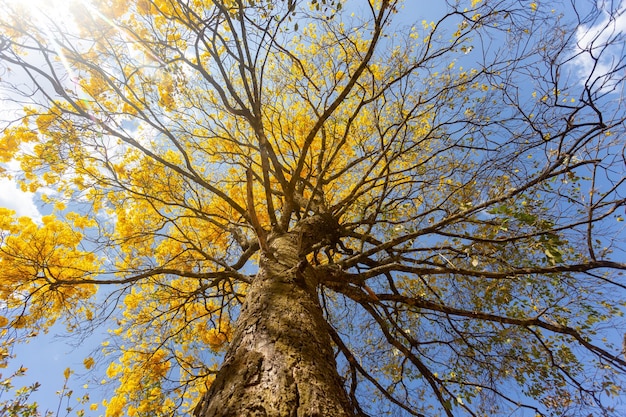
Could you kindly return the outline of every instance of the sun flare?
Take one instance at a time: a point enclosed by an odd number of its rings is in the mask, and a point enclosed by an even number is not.
[[[72,14],[72,9],[77,6],[86,4],[88,0],[0,0],[0,6],[14,12],[24,19],[31,19],[42,20],[49,19],[58,23],[65,23],[73,19]]]

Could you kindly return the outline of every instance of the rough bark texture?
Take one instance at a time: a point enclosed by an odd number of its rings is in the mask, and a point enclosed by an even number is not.
[[[235,333],[224,363],[210,389],[196,408],[194,415],[198,417],[231,417],[262,416],[275,417],[354,416],[347,395],[337,372],[330,339],[315,290],[317,283],[310,267],[298,256],[303,243],[303,229],[297,231],[269,238],[269,253],[261,259],[259,272],[250,288],[238,319]]]

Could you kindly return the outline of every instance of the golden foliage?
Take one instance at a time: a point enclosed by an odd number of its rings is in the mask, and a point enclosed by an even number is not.
[[[12,48],[0,51],[3,60],[30,69],[39,88],[35,105],[24,106],[17,121],[9,122],[0,137],[0,173],[10,176],[4,167],[19,163],[18,181],[24,191],[38,192],[51,213],[37,220],[0,208],[0,293],[9,313],[0,317],[1,329],[47,329],[63,316],[90,325],[99,318],[98,297],[116,300],[104,349],[107,384],[114,384],[114,395],[102,403],[107,416],[164,415],[189,411],[211,382],[217,359],[228,348],[238,310],[255,269],[259,242],[255,233],[288,229],[305,216],[331,212],[342,229],[341,243],[323,241],[306,256],[312,265],[346,267],[346,280],[333,297],[372,307],[372,318],[385,301],[375,293],[393,292],[397,339],[416,347],[411,330],[436,344],[443,315],[474,318],[500,314],[519,321],[543,313],[556,323],[565,320],[569,302],[565,283],[550,293],[552,269],[578,261],[573,241],[563,237],[563,229],[578,230],[576,220],[558,227],[547,196],[582,195],[580,188],[551,189],[548,181],[575,179],[574,168],[560,172],[565,160],[550,159],[551,172],[525,160],[552,152],[554,138],[568,139],[571,130],[548,132],[564,118],[559,114],[543,125],[523,105],[538,113],[553,101],[571,97],[556,87],[530,95],[533,103],[500,104],[508,98],[506,66],[467,68],[461,65],[483,27],[515,26],[503,10],[491,10],[491,1],[466,0],[472,11],[457,9],[455,22],[423,20],[403,31],[389,30],[401,4],[393,1],[372,1],[370,10],[355,17],[335,4],[325,9],[313,1],[298,3],[296,12],[288,9],[291,2],[249,1],[96,0],[72,9],[76,25],[64,33],[48,21],[45,31],[12,15],[0,18],[0,28],[11,36]],[[468,322],[474,333],[446,342],[450,357],[463,359],[425,376],[436,389],[433,395],[447,395],[460,405],[479,394],[480,382],[519,379],[487,365],[477,371],[471,337],[493,348],[508,370],[520,356],[511,346],[529,326],[516,332],[494,320]],[[409,355],[391,347],[369,321],[362,329],[369,342],[361,353],[395,384],[400,385]],[[536,18],[542,10],[534,1],[516,15]],[[521,368],[520,374],[550,371],[535,363]],[[617,307],[604,306],[589,313],[607,318]],[[620,125],[598,127],[608,141]],[[565,369],[575,361],[565,350],[558,350]],[[87,356],[83,363],[86,370],[98,370],[96,359]],[[555,107],[582,114],[571,100]],[[353,295],[362,285],[372,299]],[[542,395],[551,389],[536,381],[536,390]],[[31,57],[45,68],[38,72],[29,64]],[[348,333],[361,324],[341,323]],[[262,230],[251,222],[253,208]],[[426,299],[435,301],[419,308],[413,305]],[[393,281],[388,290],[377,278]],[[540,286],[531,276],[546,278]]]

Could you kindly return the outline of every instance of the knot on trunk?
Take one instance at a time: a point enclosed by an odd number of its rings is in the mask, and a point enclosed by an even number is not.
[[[311,252],[315,253],[325,247],[343,246],[340,240],[342,228],[334,217],[324,213],[305,218],[296,224],[291,231],[284,233],[271,233],[268,238],[268,251],[261,256],[260,265],[275,276],[281,276],[285,279],[296,283],[311,290],[315,288],[318,282],[310,269],[306,256]]]
[[[338,243],[341,237],[341,227],[335,217],[328,213],[319,213],[301,220],[295,227],[293,231],[298,233],[299,237],[299,248],[300,256],[304,256],[312,250],[319,247],[329,245],[334,245]]]

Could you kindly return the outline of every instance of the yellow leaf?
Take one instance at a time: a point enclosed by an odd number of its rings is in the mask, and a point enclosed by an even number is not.
[[[95,362],[93,358],[91,357],[87,357],[89,358],[85,358],[83,362],[86,369],[91,369],[93,366]]]

